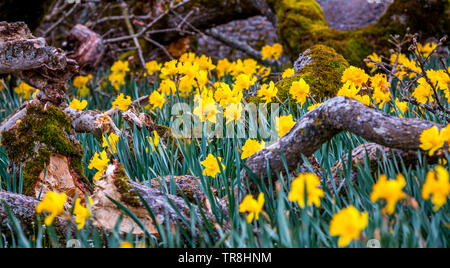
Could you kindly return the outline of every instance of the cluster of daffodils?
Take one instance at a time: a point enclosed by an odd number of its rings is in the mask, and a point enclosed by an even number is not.
[[[341,79],[343,86],[338,90],[337,96],[342,96],[355,99],[368,106],[372,103],[382,108],[384,104],[391,101],[391,86],[387,79],[386,75],[381,73],[370,76],[362,69],[352,66],[351,66],[344,71]],[[397,107],[408,108],[397,100]],[[404,109],[402,113],[407,112]],[[367,93],[371,92],[371,96]]]
[[[422,74],[422,70],[418,63],[414,60],[409,58],[404,54],[392,54],[389,59],[392,66],[396,66],[396,71],[395,76],[399,79],[416,79],[416,86],[412,92],[411,96],[415,98],[418,103],[425,104],[434,102],[433,95],[435,93],[432,85],[435,85],[438,94],[442,92],[449,101],[450,95],[449,89],[450,77],[448,74],[450,72],[450,68],[447,70],[443,69],[435,70],[431,69],[425,71],[425,74]],[[371,85],[374,89],[373,98],[375,98],[380,105],[390,101],[390,85],[386,80],[384,75],[374,80],[370,78]],[[427,57],[433,52],[437,45],[433,43],[427,43],[426,45],[418,44],[416,53],[421,55]],[[377,68],[375,62],[382,62],[381,58],[375,53],[367,57],[374,62],[368,62],[367,65],[374,72]],[[364,75],[361,70],[354,69],[352,72],[348,71],[348,75],[363,78],[364,82],[367,82],[367,76]],[[400,102],[396,99],[396,105],[403,113],[408,109],[405,102]],[[368,97],[363,96],[364,100],[362,102],[366,104],[370,102]],[[355,85],[355,92],[359,86]],[[343,82],[344,80],[350,80],[343,77]],[[363,97],[356,97],[357,99],[361,99]]]
[[[162,65],[154,61],[147,63],[147,70],[150,75],[159,75],[161,81],[157,90],[151,93],[149,97],[149,108],[153,110],[158,108],[162,109],[167,102],[168,95],[177,95],[182,98],[187,98],[194,96],[197,108],[196,113],[203,122],[205,119],[205,108],[207,120],[214,122],[215,118],[214,114],[218,112],[218,107],[224,108],[228,105],[234,105],[234,110],[239,110],[244,91],[249,89],[254,86],[258,78],[265,77],[270,73],[270,68],[258,65],[257,61],[252,59],[238,60],[232,63],[227,59],[220,60],[214,65],[211,58],[203,55],[199,57],[192,53],[186,53],[177,60],[166,62]],[[230,84],[225,83],[224,77],[230,77],[234,82]],[[266,84],[264,90],[273,90],[273,84],[268,89]],[[215,72],[217,79],[211,79]],[[229,112],[228,114],[236,117],[235,113]]]
[[[112,86],[115,90],[119,91],[121,86],[125,85],[125,78],[127,74],[130,70],[129,68],[129,64],[127,61],[123,61],[119,60],[114,63],[111,68],[111,73],[108,77],[108,79]]]
[[[37,214],[45,213],[47,215],[44,221],[45,225],[49,226],[53,223],[55,218],[63,214],[65,210],[64,207],[66,203],[67,199],[66,193],[57,193],[52,191],[48,191],[44,197],[41,202],[39,202],[35,209]],[[73,215],[75,215],[75,221],[79,230],[80,230],[85,226],[86,220],[90,218],[92,214],[90,208],[93,203],[92,199],[88,196],[86,206],[82,206],[82,201],[79,197],[75,200],[75,204],[73,208]]]
[[[368,213],[364,211],[360,212],[353,206],[349,206],[341,210],[332,217],[329,226],[329,233],[333,236],[339,236],[338,247],[346,247],[351,241],[359,239],[361,232],[368,226]],[[291,190],[288,195],[289,201],[298,203],[299,207],[304,208],[308,206],[320,207],[320,201],[325,195],[324,191],[320,188],[320,180],[315,174],[309,173],[299,174],[299,176],[291,182]],[[434,206],[432,210],[436,211],[446,204],[450,191],[450,176],[448,171],[442,166],[437,166],[436,168],[429,171],[423,184],[421,195],[424,200],[430,200]],[[407,194],[402,190],[406,185],[406,180],[402,174],[398,174],[396,179],[388,180],[386,176],[382,174],[374,186],[370,198],[372,202],[377,202],[380,200],[384,200],[386,204],[382,211],[389,214],[394,214],[396,206],[398,202],[407,198]],[[254,220],[258,220],[264,205],[264,195],[260,193],[257,201],[251,195],[247,195],[242,201],[239,207],[239,213],[249,213],[247,217],[247,222],[250,223]]]

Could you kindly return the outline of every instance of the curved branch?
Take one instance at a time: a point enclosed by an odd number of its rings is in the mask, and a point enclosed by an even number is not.
[[[310,156],[323,144],[342,131],[349,131],[369,141],[391,148],[407,151],[420,149],[419,137],[423,130],[436,126],[441,129],[443,126],[426,120],[393,117],[375,109],[368,107],[356,100],[343,97],[334,97],[303,116],[288,133],[272,145],[251,156],[246,163],[249,168],[258,178],[267,178],[267,163],[269,163],[272,174],[285,171],[282,155],[285,157],[289,172],[294,172],[298,164],[302,162],[300,155]],[[256,191],[256,185],[250,180],[251,190]],[[249,175],[244,171],[241,178],[245,178]]]

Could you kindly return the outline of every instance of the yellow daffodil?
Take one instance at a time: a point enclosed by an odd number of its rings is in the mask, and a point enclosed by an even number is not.
[[[105,150],[103,150],[100,154],[100,155],[96,152],[91,160],[89,165],[88,168],[90,169],[94,169],[94,167],[97,171],[97,172],[94,176],[94,180],[99,180],[104,173],[105,172],[110,160],[109,159]]]
[[[166,96],[175,95],[176,93],[177,88],[175,83],[171,80],[169,79],[165,79],[163,80],[162,80],[158,89],[159,92],[164,96],[164,95]]]
[[[217,62],[217,66],[216,69],[218,77],[221,78],[223,77],[230,72],[230,68],[232,65],[230,61],[229,63],[229,60],[225,58],[226,59],[222,59]]]
[[[231,103],[227,105],[225,114],[226,116],[226,124],[229,124],[230,122],[234,122],[236,125],[239,120],[240,120],[242,116],[242,112],[243,108],[242,104],[239,104]]]
[[[288,200],[293,202],[297,202],[301,208],[305,208],[305,198],[308,205],[315,205],[316,207],[320,207],[320,198],[324,197],[324,191],[319,188],[320,184],[320,180],[315,174],[309,173],[304,173],[306,174],[301,174],[292,182],[291,186],[291,190],[288,196]],[[306,187],[306,194],[305,191],[305,185]]]
[[[273,46],[267,45],[264,46],[261,51],[263,61],[267,59],[270,60],[278,60],[283,53],[283,48],[281,44],[276,43]]]
[[[160,77],[162,79],[170,79],[174,77],[174,76],[178,74],[178,69],[177,65],[178,61],[176,60],[171,60],[173,61],[166,62],[161,70]]]
[[[428,84],[424,78],[423,77],[418,80],[418,85],[415,89],[412,94],[412,97],[416,98],[417,102],[424,104],[428,102],[429,101],[433,102],[432,94],[433,96],[433,91],[432,87]]]
[[[257,79],[254,77],[245,74],[242,74],[238,75],[234,84],[233,83],[233,88],[235,88],[239,90],[249,89],[250,87],[250,86],[254,85]]]
[[[259,142],[256,140],[248,139],[245,143],[242,149],[241,159],[245,159],[251,156],[261,150],[265,148],[265,144],[264,141]]]
[[[19,82],[21,83],[16,87],[14,89],[15,93],[19,95],[19,96],[23,98],[28,99],[30,98],[32,93],[34,92],[34,88],[27,84],[23,82]]]
[[[165,97],[157,91],[153,91],[149,97],[149,104],[151,105],[153,110],[157,108],[162,109],[166,101]]]
[[[449,172],[445,168],[441,166],[437,166],[434,170],[430,170],[427,174],[425,182],[422,188],[422,198],[425,200],[429,200],[431,195],[431,201],[434,205],[434,211],[439,210],[442,206],[446,204],[448,196],[450,195],[450,185]]]
[[[401,114],[405,114],[409,109],[408,104],[406,101],[400,101],[398,100],[400,99],[396,98],[395,102],[396,108],[402,113],[399,113],[399,117],[402,118],[403,118],[403,115]]]
[[[76,110],[80,110],[80,111],[86,108],[87,104],[88,104],[86,100],[79,101],[79,100],[75,98],[76,99],[74,99],[69,103],[69,107]]]
[[[295,70],[293,68],[289,68],[285,70],[282,74],[282,79],[285,79],[291,77],[295,74]]]
[[[380,56],[379,56],[375,53],[372,54],[367,57],[367,58],[377,63],[383,62],[382,61],[382,60]],[[377,67],[375,63],[371,62],[366,62],[366,66],[369,68],[371,68],[371,70],[370,72],[372,73],[377,70],[378,67]]]
[[[401,190],[405,187],[406,183],[405,179],[402,174],[398,174],[395,180],[387,180],[387,178],[383,173],[379,178],[377,182],[373,187],[373,190],[371,194],[371,201],[376,202],[380,199],[384,199],[386,202],[386,207],[382,210],[390,214],[394,214],[396,203],[406,197],[405,193]]]
[[[160,64],[156,61],[150,61],[145,64],[145,66],[149,75],[152,75],[159,71],[160,71],[162,64]]]
[[[418,43],[417,46],[416,53],[423,54],[424,57],[428,57],[433,51],[437,46],[437,44],[435,43],[427,43],[424,45],[423,45],[420,43]]]
[[[258,92],[257,96],[259,97],[267,103],[271,102],[273,97],[274,98],[277,95],[278,91],[278,90],[275,86],[273,81],[271,81],[269,85],[266,84],[262,85]]]
[[[119,60],[115,62],[114,62],[111,68],[111,72],[116,73],[120,73],[124,74],[130,71],[129,66],[129,65],[128,61],[124,61]]]
[[[310,91],[310,86],[305,82],[306,81],[302,78],[298,81],[293,82],[290,88],[289,92],[290,94],[297,103],[299,103],[303,106],[304,102],[305,103]]]
[[[277,128],[279,138],[283,137],[295,124],[295,122],[293,119],[292,115],[290,114],[291,115],[277,117],[276,120],[276,130]]]
[[[248,212],[249,214],[247,217],[247,222],[250,223],[255,219],[255,220],[259,220],[259,215],[261,212],[264,206],[265,200],[264,194],[263,193],[259,193],[258,198],[256,201],[253,196],[249,194],[243,200],[239,206],[239,211],[240,213],[244,213]]]
[[[344,84],[339,90],[337,93],[337,96],[341,96],[351,98],[356,99],[358,94],[360,91],[360,89],[355,86],[355,84],[350,81],[348,81],[344,83]]]
[[[434,155],[435,151],[443,147],[445,140],[444,136],[442,134],[436,126],[434,126],[430,128],[423,131],[420,136],[420,147],[422,150],[429,151],[429,156],[430,156]]]
[[[77,93],[82,97],[86,97],[89,93],[89,88],[87,87],[87,83],[89,82],[92,77],[92,75],[90,74],[86,76],[79,76],[75,77],[73,81],[73,85],[78,89]]]
[[[110,133],[107,139],[103,134],[102,143],[102,147],[107,148],[110,150],[112,150],[112,153],[116,153],[117,149],[116,148],[117,143],[119,139],[119,136],[114,133]]]
[[[67,197],[65,193],[64,192],[60,194],[57,193],[52,191],[48,191],[42,200],[36,207],[36,212],[40,214],[44,211],[45,211],[51,214],[45,218],[44,224],[45,222],[45,225],[50,226],[55,218],[63,213],[64,209],[64,205],[67,199]]]
[[[353,66],[351,66],[345,70],[342,76],[342,82],[345,83],[349,81],[353,83],[356,87],[360,87],[369,80],[369,75],[366,74],[364,70]]]
[[[209,57],[205,55],[202,55],[198,58],[196,58],[195,62],[199,64],[200,70],[208,71],[212,71],[217,67],[212,63],[212,59]]]
[[[363,230],[367,227],[368,223],[368,216],[367,212],[360,213],[355,207],[351,206],[343,209],[334,215],[330,223],[329,230],[330,235],[335,236],[339,236],[338,245],[340,247],[344,247],[348,245],[353,240],[357,240]]]
[[[125,74],[121,73],[112,73],[112,74],[108,76],[108,80],[109,80],[113,88],[117,91],[119,91],[121,86],[123,86],[125,83]]]
[[[90,75],[84,76],[79,76],[75,77],[73,81],[73,85],[78,88],[85,87],[89,81],[92,77],[91,73]]]
[[[79,198],[77,198],[75,202],[73,213],[76,217],[75,221],[77,224],[77,229],[80,230],[84,227],[87,219],[91,217],[91,212],[89,206],[85,207],[86,206],[81,205],[81,199]],[[89,205],[92,205],[92,199],[89,197],[88,199]]]
[[[153,137],[148,137],[149,141],[150,141],[150,145],[152,149],[152,151],[155,151],[160,141],[160,137],[156,131],[153,131]]]
[[[131,99],[131,97],[129,96],[124,97],[124,95],[122,92],[112,103],[112,108],[118,107],[119,110],[124,111],[128,110],[128,109],[132,102]]]
[[[220,169],[219,162],[223,170],[225,167],[221,162],[221,157],[217,157],[217,159],[214,155],[210,154],[209,154],[204,161],[201,161],[201,165],[202,164],[204,168],[203,175],[215,178],[218,173],[220,173]]]

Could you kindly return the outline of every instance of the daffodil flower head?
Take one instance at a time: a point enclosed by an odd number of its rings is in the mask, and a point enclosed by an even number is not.
[[[383,173],[379,178],[376,184],[373,186],[373,190],[370,198],[372,202],[376,202],[380,199],[384,199],[386,202],[386,206],[383,211],[393,215],[397,202],[405,198],[406,194],[401,190],[405,187],[406,183],[404,176],[402,174],[398,174],[395,180],[387,180],[387,178]]]
[[[264,206],[265,200],[264,194],[263,193],[259,193],[258,198],[256,201],[253,196],[249,194],[243,200],[239,206],[239,211],[240,213],[244,213],[248,212],[249,213],[247,217],[247,222],[250,223],[255,219],[255,220],[259,220],[259,216]]]
[[[42,200],[36,207],[36,213],[41,213],[44,211],[50,213],[45,219],[44,223],[48,226],[50,226],[55,218],[63,213],[64,209],[64,205],[67,199],[67,197],[65,193],[64,192],[60,194],[57,193],[52,191],[48,191]]]
[[[444,167],[440,166],[436,166],[435,170],[431,170],[427,173],[425,182],[422,188],[422,198],[425,200],[429,200],[431,196],[431,201],[434,205],[433,211],[439,210],[442,206],[446,204],[448,196],[450,195],[450,178],[449,173]]]
[[[330,235],[335,236],[339,236],[338,245],[340,247],[344,247],[348,245],[352,240],[356,240],[360,235],[363,230],[367,227],[368,223],[368,213],[364,212],[360,213],[355,207],[351,206],[343,209],[334,215],[330,222],[329,231]]]

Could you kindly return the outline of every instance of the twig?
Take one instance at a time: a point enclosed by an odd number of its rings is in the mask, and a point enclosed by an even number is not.
[[[129,14],[129,10],[128,5],[124,2],[126,1],[122,0],[121,3],[122,10],[124,18],[128,31],[131,36],[134,36],[134,29],[131,23]],[[133,41],[137,49],[139,57],[143,69],[148,76],[148,73],[146,66],[145,59],[144,59],[142,50],[137,37],[133,37]]]

